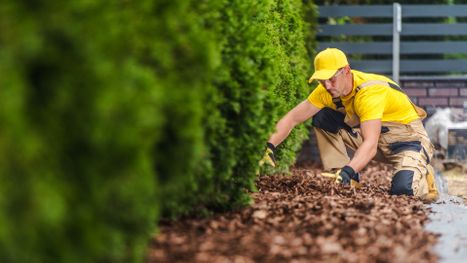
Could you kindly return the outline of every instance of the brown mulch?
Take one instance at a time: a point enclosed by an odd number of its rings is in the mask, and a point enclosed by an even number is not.
[[[373,165],[362,172],[363,188],[358,190],[337,186],[318,175],[321,170],[309,168],[295,168],[290,176],[262,176],[257,181],[258,192],[252,194],[255,202],[251,206],[238,211],[220,214],[204,219],[185,219],[160,225],[160,231],[151,243],[147,262],[434,262],[438,260],[433,251],[433,246],[436,242],[436,235],[425,231],[423,225],[427,221],[428,210],[421,201],[411,197],[389,195],[390,177],[389,166]]]

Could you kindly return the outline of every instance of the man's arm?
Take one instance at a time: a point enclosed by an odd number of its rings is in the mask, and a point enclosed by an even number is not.
[[[290,111],[283,117],[279,121],[276,125],[276,132],[272,134],[268,141],[270,143],[276,146],[282,142],[289,134],[294,127],[310,118],[321,110],[308,101],[309,100],[305,100],[299,104]]]
[[[362,170],[376,154],[377,150],[377,147],[382,125],[380,119],[376,120],[369,120],[361,123],[361,131],[363,139],[363,142],[357,150],[354,155],[354,156],[348,165],[353,168],[356,173]]]

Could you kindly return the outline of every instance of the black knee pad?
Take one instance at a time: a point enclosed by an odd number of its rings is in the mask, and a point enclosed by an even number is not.
[[[399,170],[394,176],[391,183],[391,187],[390,194],[393,195],[407,195],[411,196],[413,195],[412,182],[414,174],[414,171],[408,170]]]
[[[345,115],[344,114],[340,112],[327,107],[321,109],[318,113],[313,116],[313,126],[322,130],[336,134],[339,130],[343,128],[347,130],[351,128],[344,122]]]

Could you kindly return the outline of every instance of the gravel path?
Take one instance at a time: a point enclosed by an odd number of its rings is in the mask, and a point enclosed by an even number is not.
[[[414,198],[403,196],[388,196],[390,181],[389,167],[381,165],[372,165],[362,173],[363,188],[357,191],[336,185],[318,175],[321,171],[311,167],[294,169],[291,176],[261,176],[257,181],[258,192],[253,193],[254,204],[241,210],[217,215],[204,219],[189,219],[160,223],[160,233],[153,239],[148,256],[147,262],[437,262],[437,257],[432,249],[438,237],[434,234],[427,232],[424,228],[429,211],[422,202]]]

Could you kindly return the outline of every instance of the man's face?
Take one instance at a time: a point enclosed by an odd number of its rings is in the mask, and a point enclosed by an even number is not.
[[[334,98],[346,95],[344,93],[345,86],[344,83],[345,72],[345,68],[340,68],[330,79],[324,80],[319,80],[319,81],[331,95]]]

